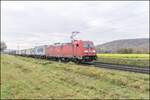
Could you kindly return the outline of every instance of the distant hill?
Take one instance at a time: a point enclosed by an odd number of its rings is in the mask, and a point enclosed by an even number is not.
[[[97,52],[112,52],[116,53],[119,49],[126,48],[128,49],[129,48],[133,49],[135,52],[142,52],[146,53],[149,52],[149,38],[140,38],[136,39],[127,39],[117,40],[110,42],[109,42],[99,45],[96,46]]]

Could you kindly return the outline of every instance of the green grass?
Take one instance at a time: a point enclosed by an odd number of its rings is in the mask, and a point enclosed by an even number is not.
[[[2,55],[1,60],[1,99],[45,99],[49,98],[60,99],[91,99],[102,98],[106,99],[106,98],[110,99],[114,98],[139,99],[149,98],[149,75],[130,72],[119,71],[103,69],[92,67],[87,67],[79,65],[77,65],[71,62],[66,64],[52,61],[30,58],[14,56],[6,55]]]
[[[149,54],[97,54],[98,58],[98,61],[106,63],[120,64],[129,65],[134,65],[140,67],[146,67],[144,66],[149,67],[149,62],[150,58],[149,60]]]

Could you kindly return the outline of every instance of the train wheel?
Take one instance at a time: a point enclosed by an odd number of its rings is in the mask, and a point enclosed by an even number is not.
[[[78,64],[82,62],[78,59],[74,59],[74,62]]]
[[[67,62],[70,60],[68,58],[64,58],[64,61]]]

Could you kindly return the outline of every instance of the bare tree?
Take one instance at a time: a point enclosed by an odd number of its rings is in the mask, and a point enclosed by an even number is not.
[[[3,41],[1,41],[1,47],[0,51],[4,51],[7,47],[6,43]]]

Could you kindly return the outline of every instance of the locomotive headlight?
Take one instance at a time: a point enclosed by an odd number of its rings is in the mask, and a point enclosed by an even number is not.
[[[91,51],[95,53],[96,51],[95,50]]]
[[[87,51],[89,50],[84,50],[85,53],[89,52]]]

